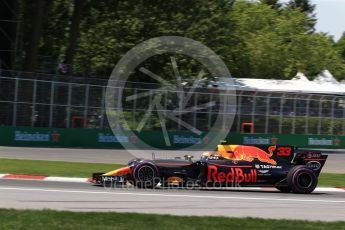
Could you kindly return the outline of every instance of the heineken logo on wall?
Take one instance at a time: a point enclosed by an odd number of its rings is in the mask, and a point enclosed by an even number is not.
[[[44,133],[38,132],[33,132],[35,133],[24,131],[15,131],[14,140],[17,141],[25,141],[44,142],[58,142],[60,138],[60,134],[57,132],[56,131]]]
[[[243,144],[247,144],[260,145],[269,145],[270,143],[270,138],[255,137],[251,137],[245,136],[243,138]]]
[[[254,145],[268,145],[272,144],[273,145],[277,144],[278,140],[279,139],[274,136],[272,137],[256,137],[244,136],[243,139],[243,144]]]
[[[176,144],[202,144],[203,142],[202,138],[198,137],[189,136],[189,137],[178,135],[173,135],[173,143]]]
[[[101,143],[125,143],[129,142],[129,137],[124,135],[115,135],[99,133],[98,136],[98,142]]]
[[[339,145],[340,144],[340,140],[337,138],[308,138],[308,145],[313,145],[324,146],[328,146]]]

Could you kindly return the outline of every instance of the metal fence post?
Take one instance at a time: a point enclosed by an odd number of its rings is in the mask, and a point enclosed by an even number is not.
[[[285,99],[285,94],[283,93],[281,97],[280,106],[280,110],[279,125],[279,134],[283,133],[282,132],[283,120],[283,111]]]
[[[117,101],[116,110],[116,127],[114,128],[118,129],[122,129],[124,128],[123,125],[122,119],[125,119],[123,112],[121,116],[120,112],[122,109],[122,101],[118,99]],[[123,92],[124,89],[117,88],[118,92],[117,90],[117,96],[118,98],[122,98]]]
[[[157,109],[155,105],[152,109],[150,116],[148,119],[148,124],[147,122],[149,129],[151,129],[152,121],[152,114],[154,111],[154,109]],[[154,91],[150,90],[149,99],[149,105],[153,104],[152,103],[153,92]]]
[[[331,104],[332,105],[331,112],[331,119],[330,130],[330,134],[333,135],[334,135],[334,120],[335,118],[334,113],[334,109],[335,101],[337,98],[338,97],[334,97]]]
[[[292,128],[292,132],[290,133],[295,134],[296,121],[297,109],[296,111],[297,103],[297,94],[295,94],[293,103],[293,115]]]
[[[211,120],[212,116],[212,106],[209,106],[208,111],[208,130],[210,130],[211,126],[212,118]],[[213,100],[212,102],[213,98],[213,94],[211,94],[210,97],[210,104],[212,104]]]
[[[251,121],[254,125],[255,127],[255,123],[256,107],[256,100],[257,90],[252,97],[253,99],[252,110]]]
[[[182,119],[182,115],[183,114],[182,112],[184,111],[181,111],[185,108],[183,108],[184,96],[184,91],[181,91],[184,89],[179,89],[177,90],[182,90],[177,93],[179,97],[179,101],[178,105],[179,107],[178,111],[179,119],[183,120]],[[181,122],[178,122],[178,130],[181,130]],[[150,100],[152,100],[151,97]]]
[[[269,119],[270,102],[270,98],[271,94],[270,93],[265,97],[267,97],[266,100],[266,111],[265,126],[265,133],[268,133]]]
[[[83,124],[84,128],[88,128],[84,126],[86,125],[87,127],[88,123],[88,113],[89,97],[89,86],[91,85],[87,84],[84,86],[86,87],[85,90],[85,101],[84,105]]]
[[[307,98],[306,108],[305,121],[305,134],[308,134],[309,130],[309,121],[310,105],[310,99],[312,96],[313,95],[309,95]]]
[[[55,83],[53,80],[51,83],[51,88],[50,101],[50,105],[49,120],[49,128],[52,128],[53,120],[53,118],[54,114],[53,116],[54,102],[55,87]]]
[[[68,86],[68,100],[67,107],[66,112],[67,110],[66,117],[67,115],[66,120],[66,128],[70,128],[70,124],[71,108],[71,103],[72,87],[72,83],[69,83]]]
[[[320,96],[322,97],[319,99],[319,114],[317,115],[319,115],[318,119],[319,117],[318,126],[318,133],[320,136],[321,132],[321,127],[322,111],[322,103],[324,96]]]
[[[32,105],[31,120],[31,127],[34,127],[35,123],[35,111],[36,103],[37,85],[37,81],[35,78],[34,83],[33,90]]]
[[[19,83],[19,79],[18,78],[14,78],[16,79],[15,82],[15,92],[14,96],[13,111],[13,115],[12,126],[16,126],[17,110],[18,94]]]
[[[193,127],[197,127],[197,112],[194,112],[193,115]],[[196,109],[198,97],[199,94],[196,93],[194,97],[194,106]]]
[[[226,93],[225,95],[224,93],[224,105],[221,107],[223,108],[222,115],[222,129],[223,131],[226,130],[226,117],[225,119],[226,115],[226,111],[227,113],[226,108],[226,106],[228,102],[227,97]]]
[[[102,93],[101,106],[101,111],[100,124],[100,128],[104,128],[104,124],[105,108],[105,88],[103,85],[102,89]]]
[[[242,101],[242,96],[243,92],[242,90],[239,94],[238,104],[237,109],[237,132],[240,133],[241,129],[241,117]]]
[[[135,126],[136,128],[136,117],[135,119],[136,113],[137,101],[137,97],[134,97],[132,109],[132,126],[133,130]],[[135,88],[134,91],[134,95],[137,95],[137,88]]]

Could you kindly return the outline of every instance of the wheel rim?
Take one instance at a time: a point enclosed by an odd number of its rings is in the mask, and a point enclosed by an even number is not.
[[[147,166],[142,166],[138,171],[138,179],[141,181],[149,181],[153,179],[154,177],[154,171],[151,167]]]
[[[298,176],[297,180],[299,185],[304,188],[309,188],[312,184],[312,177],[307,173],[302,173]]]

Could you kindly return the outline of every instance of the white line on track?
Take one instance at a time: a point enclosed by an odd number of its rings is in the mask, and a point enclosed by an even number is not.
[[[329,188],[323,187],[319,187],[314,190],[317,192],[345,192],[345,189],[339,188]]]
[[[44,178],[43,181],[61,182],[72,182],[83,183],[87,183],[88,181],[88,179],[86,178],[74,178],[70,177],[72,178],[64,177],[46,177],[48,178]]]
[[[27,188],[7,187],[0,187],[0,190],[6,190],[29,191],[46,192],[69,193],[92,194],[97,194],[120,195],[126,195],[141,196],[164,197],[171,197],[194,198],[199,198],[220,199],[224,199],[247,200],[254,200],[275,201],[298,202],[304,202],[325,203],[345,203],[345,200],[333,200],[311,199],[305,199],[285,198],[263,197],[249,197],[227,196],[222,196],[200,195],[174,194],[148,193],[135,193],[125,192],[93,191],[71,190],[45,189]]]

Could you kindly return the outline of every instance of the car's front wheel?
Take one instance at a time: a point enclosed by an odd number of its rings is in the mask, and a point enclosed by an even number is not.
[[[154,164],[148,163],[141,163],[134,167],[133,172],[134,185],[140,188],[154,188],[159,182],[158,171]]]

